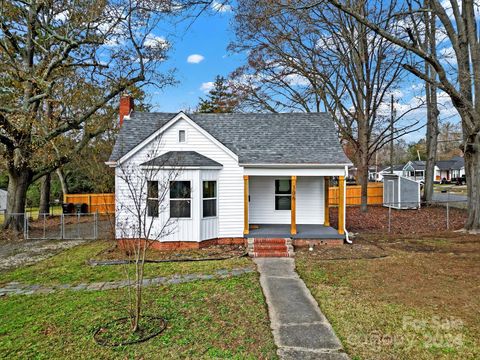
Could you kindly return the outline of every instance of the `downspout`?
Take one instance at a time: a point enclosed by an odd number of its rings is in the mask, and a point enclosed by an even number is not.
[[[344,204],[344,221],[344,228],[345,240],[348,244],[352,244],[353,243],[352,240],[349,239],[349,234],[346,228],[346,196],[343,196]],[[345,166],[345,179],[348,175],[348,166]],[[345,183],[344,190],[346,194],[346,185]]]

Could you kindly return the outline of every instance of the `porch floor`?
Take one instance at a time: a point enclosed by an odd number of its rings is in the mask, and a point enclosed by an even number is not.
[[[260,228],[254,229],[250,229],[248,235],[245,235],[246,238],[282,238],[305,239],[344,239],[345,235],[338,234],[338,232],[335,228],[322,225],[312,224],[297,224],[297,234],[292,236],[290,233],[290,224],[255,224]]]

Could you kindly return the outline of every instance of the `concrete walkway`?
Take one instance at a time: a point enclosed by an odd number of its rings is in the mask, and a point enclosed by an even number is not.
[[[343,360],[349,359],[348,355],[344,352],[341,344],[328,321],[320,310],[317,303],[304,283],[296,273],[294,260],[290,258],[256,258],[254,261],[260,274],[260,281],[267,302],[274,340],[278,348],[278,354],[281,359],[310,359]]]
[[[126,279],[121,281],[99,282],[75,284],[45,285],[36,284],[32,285],[16,282],[11,282],[0,287],[0,296],[21,295],[47,294],[62,290],[83,291],[96,291],[118,289],[129,286],[129,283]],[[248,273],[254,272],[254,269],[246,267],[227,270],[218,270],[211,274],[195,274],[175,275],[167,277],[148,278],[143,280],[144,286],[148,286],[176,284],[202,280],[221,279],[238,276]]]

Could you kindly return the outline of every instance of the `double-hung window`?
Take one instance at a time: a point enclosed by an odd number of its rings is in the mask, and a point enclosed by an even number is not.
[[[191,218],[191,185],[190,181],[170,181],[170,218]]]
[[[147,215],[150,217],[158,217],[159,213],[159,202],[158,181],[147,181]]]
[[[275,210],[291,210],[291,180],[287,179],[282,179],[278,180],[275,180]]]
[[[203,218],[210,217],[215,217],[217,214],[217,181],[203,181],[202,199],[203,203],[202,207],[203,209]]]

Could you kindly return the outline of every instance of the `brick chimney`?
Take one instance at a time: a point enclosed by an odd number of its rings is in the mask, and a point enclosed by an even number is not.
[[[123,126],[123,121],[125,116],[129,116],[130,114],[134,109],[134,102],[133,98],[129,95],[122,95],[120,99],[119,112],[119,127]]]

